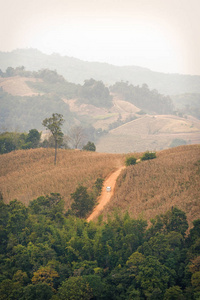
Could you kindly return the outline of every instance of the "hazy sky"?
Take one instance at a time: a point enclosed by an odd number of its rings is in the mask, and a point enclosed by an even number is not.
[[[200,75],[200,0],[0,0],[0,51],[10,51],[17,48],[36,48],[48,54],[57,53],[78,58],[89,61],[95,61],[106,62],[117,65],[135,65],[149,68],[155,71]]]

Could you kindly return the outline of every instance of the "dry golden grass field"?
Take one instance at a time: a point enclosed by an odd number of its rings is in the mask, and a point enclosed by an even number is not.
[[[123,170],[118,178],[114,195],[104,211],[104,218],[116,208],[117,208],[122,212],[129,211],[130,215],[136,218],[141,216],[148,220],[159,214],[165,213],[168,210],[173,206],[176,206],[180,209],[186,212],[190,224],[195,219],[200,218],[200,145],[188,145],[157,152],[157,158],[155,159],[141,162],[133,166],[130,166]]]
[[[60,193],[65,200],[65,209],[69,208],[71,204],[71,199],[70,194],[75,191],[75,190],[80,183],[90,189],[91,189],[98,177],[106,178],[111,173],[124,164],[124,156],[120,154],[116,155],[72,150],[58,150],[57,165],[54,166],[54,149],[41,149],[20,150],[6,154],[0,155],[0,191],[2,192],[4,200],[7,204],[10,200],[17,199],[27,205],[32,200],[42,195],[46,195],[50,193]]]
[[[34,78],[21,77],[15,76],[16,77],[0,78],[0,87],[2,87],[4,91],[13,95],[18,96],[29,96],[38,95],[38,93],[34,92],[27,84],[26,82],[29,81],[35,82],[40,81],[42,80]]]
[[[122,171],[117,181],[114,195],[111,200],[104,209],[103,214],[105,218],[117,208],[121,212],[129,211],[130,215],[136,218],[143,217],[148,220],[159,214],[164,213],[174,205],[186,212],[190,225],[193,219],[200,218],[200,145],[188,145],[157,152],[157,158],[153,160],[144,161],[129,167]],[[54,159],[54,149],[32,149],[30,150],[22,150],[0,155],[0,190],[6,203],[16,198],[27,205],[32,200],[42,195],[46,195],[52,192],[61,194],[65,201],[65,208],[68,209],[71,205],[71,199],[70,194],[75,191],[76,187],[80,184],[84,185],[90,190],[98,177],[105,178],[124,164],[126,155],[124,154],[111,154],[70,150],[58,150],[58,161],[55,167],[53,163]],[[141,157],[143,153],[134,153],[133,155],[137,158]]]
[[[200,122],[199,120],[189,116],[187,119],[178,117],[173,115],[146,115],[134,120],[129,122],[109,131],[109,133],[99,139],[96,145],[97,147],[97,151],[102,152],[115,153],[140,152],[146,149],[156,151],[169,148],[171,143],[175,139],[180,139],[184,140],[188,144],[195,144],[200,143]]]

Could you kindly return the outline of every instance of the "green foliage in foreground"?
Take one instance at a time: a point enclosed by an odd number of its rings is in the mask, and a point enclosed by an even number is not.
[[[66,216],[64,212],[64,203],[62,197],[58,194],[51,194],[47,197],[42,196],[34,200],[26,207],[15,199],[6,205],[0,198],[0,299],[15,299],[19,300],[38,299],[54,300],[65,299],[102,299],[106,300],[125,299],[198,299],[199,295],[200,269],[200,220],[193,221],[194,226],[186,237],[188,225],[185,213],[176,207],[152,220],[151,225],[147,229],[147,222],[142,219],[133,219],[128,214],[122,215],[116,213],[103,223],[100,217],[97,223],[91,222],[72,216]]]
[[[88,193],[87,190],[87,188],[83,186],[79,186],[74,193],[71,194],[71,196],[74,201],[71,206],[72,210],[72,212],[74,212],[77,217],[83,218],[87,215],[89,211],[91,211],[94,206],[94,199],[93,195]]]

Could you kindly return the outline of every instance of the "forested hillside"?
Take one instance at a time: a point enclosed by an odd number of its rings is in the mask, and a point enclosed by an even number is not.
[[[30,96],[32,97],[26,96],[22,97],[18,96],[14,96],[7,93],[1,90],[0,93],[1,109],[0,118],[1,116],[0,124],[1,132],[4,127],[8,131],[16,130],[19,132],[23,132],[35,128],[42,131],[42,121],[45,117],[50,116],[53,112],[62,113],[66,121],[65,126],[69,126],[70,122],[73,122],[73,116],[70,111],[68,105],[61,100],[58,96],[49,94]]]
[[[200,253],[199,249],[200,229],[200,220],[194,221],[194,226],[190,231],[188,236],[185,235],[188,225],[185,213],[174,206],[163,215],[155,217],[151,225],[147,230],[147,221],[143,218],[132,219],[128,214],[115,216],[103,224],[101,219],[96,223],[88,223],[84,220],[65,215],[63,209],[63,201],[59,194],[52,194],[47,197],[41,197],[29,203],[28,207],[15,200],[6,205],[0,198],[0,236],[1,240],[0,257],[0,299],[25,300],[32,300],[97,299],[113,300],[120,299],[192,299],[198,299],[199,295],[200,270],[199,265]]]
[[[57,166],[53,165],[54,157],[53,149],[35,149],[15,151],[0,155],[0,238],[1,242],[0,255],[0,299],[27,300],[102,299],[108,300],[125,299],[158,299],[162,300],[177,299],[193,300],[199,297],[199,268],[200,212],[199,205],[200,149],[199,145],[190,145],[157,152],[151,160],[139,161],[143,153],[123,155],[70,150],[58,150]],[[85,219],[76,217],[73,208],[81,205],[80,200],[87,196],[87,189],[91,196],[95,186],[115,170],[122,166],[130,155],[136,156],[137,164],[126,167],[117,180],[114,196],[97,221],[88,223]]]
[[[116,93],[120,98],[129,102],[130,102],[144,111],[153,114],[151,113],[158,114],[173,114],[174,110],[172,102],[169,96],[167,97],[160,94],[159,94],[157,90],[150,91],[147,85],[148,84],[143,84],[142,87],[131,85],[133,84],[129,84],[126,82],[118,82],[111,86],[110,88],[111,92]]]

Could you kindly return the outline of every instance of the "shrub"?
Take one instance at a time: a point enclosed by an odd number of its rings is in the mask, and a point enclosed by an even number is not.
[[[82,218],[86,217],[87,213],[93,209],[94,205],[94,200],[92,196],[93,195],[88,194],[87,189],[87,188],[83,186],[79,186],[74,193],[71,194],[71,197],[74,201],[71,206],[72,212],[75,213],[76,216]]]
[[[156,158],[156,153],[155,152],[151,152],[147,151],[148,152],[145,152],[141,158],[141,161],[148,160]]]
[[[97,178],[95,182],[94,187],[93,187],[97,196],[100,195],[102,190],[103,186],[104,179],[102,178]]]
[[[133,156],[128,157],[126,159],[126,163],[125,161],[126,166],[128,166],[136,164],[136,158]]]
[[[83,146],[82,150],[89,151],[96,151],[96,147],[94,143],[89,141],[88,142],[85,146]]]

